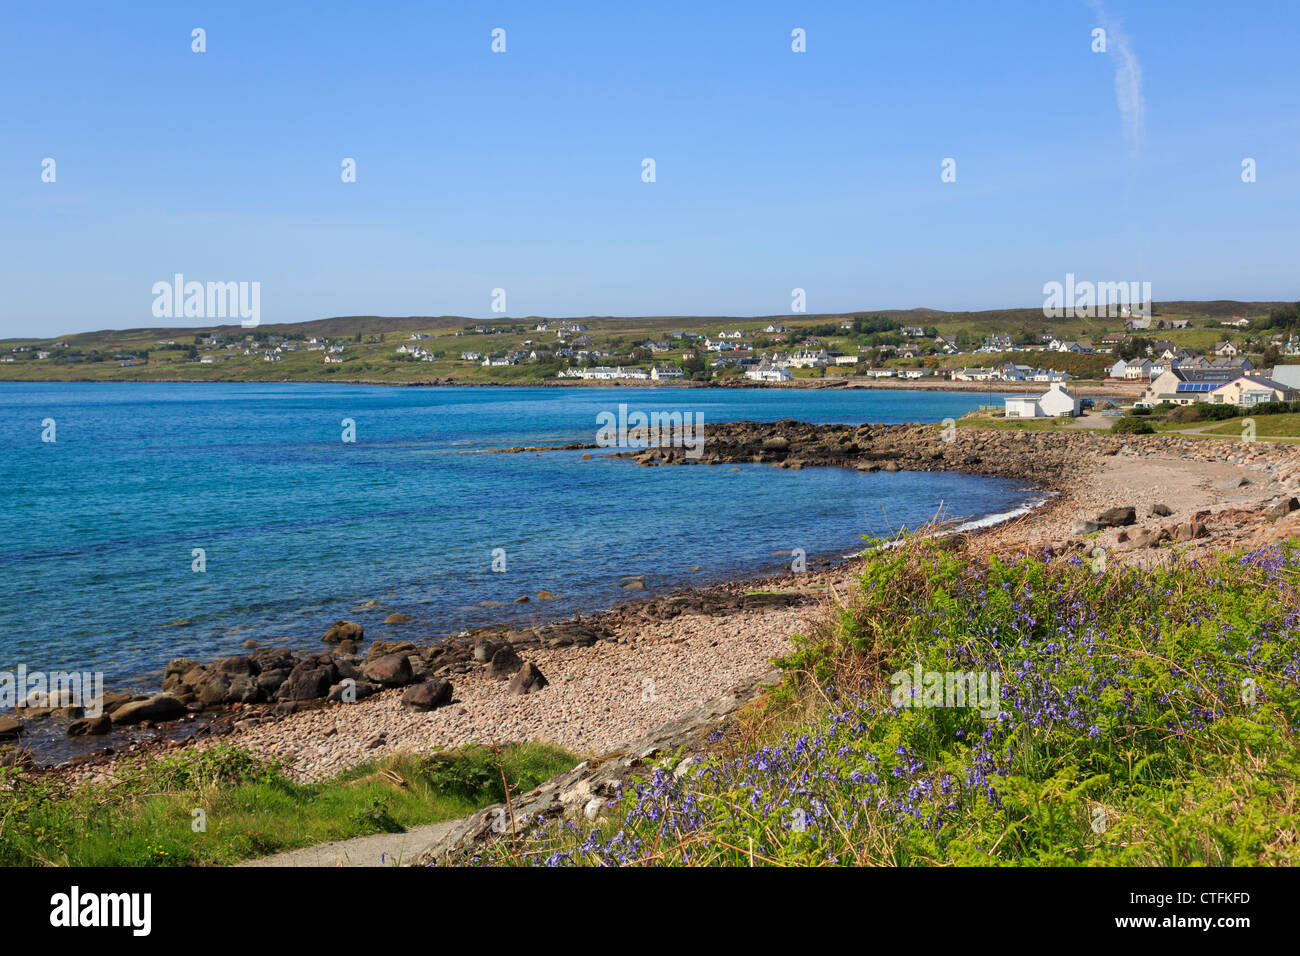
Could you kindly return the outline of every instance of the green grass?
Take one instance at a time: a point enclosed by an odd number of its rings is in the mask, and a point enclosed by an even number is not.
[[[554,824],[535,840],[491,847],[483,862],[499,864],[652,865],[1292,865],[1300,861],[1300,750],[1294,729],[1300,716],[1299,552],[1293,544],[1160,569],[1132,568],[1077,558],[1003,561],[950,554],[916,543],[874,557],[846,606],[830,624],[799,639],[783,687],[750,713],[704,762],[675,777],[672,757],[597,825]],[[904,707],[891,697],[891,677],[918,666],[925,672],[981,672],[1001,675],[996,717],[962,706]]]
[[[1300,437],[1300,413],[1287,413],[1285,414],[1248,416],[1255,424],[1255,433],[1257,437]],[[1243,432],[1243,418],[1227,421],[1207,429],[1208,433],[1228,436],[1240,439]]]
[[[418,757],[402,756],[360,766],[319,784],[298,784],[288,779],[279,766],[229,744],[136,762],[119,769],[119,783],[71,789],[20,769],[0,772],[0,865],[117,866],[162,866],[227,864],[306,846],[461,817],[505,798],[503,775],[512,792],[525,791],[578,763],[576,757],[550,745],[523,743],[496,750],[475,746]],[[196,809],[205,815],[206,831],[196,830]]]

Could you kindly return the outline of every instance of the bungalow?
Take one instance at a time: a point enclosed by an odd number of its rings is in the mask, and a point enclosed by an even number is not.
[[[1270,379],[1258,378],[1243,375],[1226,384],[1222,385],[1210,392],[1209,402],[1213,404],[1227,404],[1250,408],[1261,403],[1271,402],[1296,401],[1297,391],[1295,387]]]
[[[872,369],[867,369],[863,374],[868,377],[876,379],[893,378],[896,374],[896,370],[889,368],[874,368]]]
[[[836,355],[832,358],[835,366],[850,366],[859,364],[860,356],[854,355]]]
[[[954,371],[951,377],[953,381],[966,381],[979,382],[988,381],[996,377],[996,371],[991,368],[963,368]]]
[[[1005,418],[1057,417],[1069,417],[1078,416],[1080,409],[1079,399],[1069,393],[1063,383],[1053,383],[1045,394],[1033,396],[1028,395],[1007,397],[1005,401]]]
[[[768,334],[787,334],[790,330],[789,328],[783,325],[775,324],[770,324],[763,329],[763,331]]]
[[[334,354],[326,354],[323,360],[324,364],[341,364],[346,360],[342,355]]]
[[[204,355],[199,360],[199,364],[215,364],[218,362],[218,358],[213,355]]]
[[[904,326],[900,328],[900,332],[904,337],[913,338],[923,337],[925,333],[923,328],[919,327],[910,327]]]

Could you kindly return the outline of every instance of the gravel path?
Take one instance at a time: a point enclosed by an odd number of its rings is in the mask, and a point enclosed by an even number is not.
[[[411,828],[401,833],[389,834],[378,834],[322,844],[282,853],[238,864],[243,867],[319,867],[324,866],[369,867],[408,865],[417,854],[452,830],[457,821],[453,820]]]

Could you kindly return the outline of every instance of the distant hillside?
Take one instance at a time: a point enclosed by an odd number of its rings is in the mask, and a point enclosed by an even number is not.
[[[726,324],[749,325],[756,323],[817,324],[858,315],[881,315],[906,325],[945,326],[945,331],[961,329],[1001,332],[1036,330],[1085,333],[1094,329],[1117,327],[1118,319],[1045,319],[1041,307],[967,311],[947,311],[918,307],[910,309],[867,309],[838,313],[779,314],[759,316],[678,315],[674,316],[581,316],[563,317],[531,316],[483,319],[460,316],[340,316],[295,323],[262,324],[259,329],[270,334],[345,337],[391,332],[440,331],[476,325],[528,325],[543,321],[572,320],[607,331],[669,329],[717,326]],[[1155,314],[1221,319],[1233,316],[1257,317],[1288,304],[1281,302],[1247,302],[1234,300],[1178,301],[1155,303]],[[185,327],[152,327],[77,333],[53,337],[73,342],[93,342],[106,344],[143,338],[178,339],[204,331],[244,334],[238,324]],[[53,339],[13,338],[4,342],[41,342]]]

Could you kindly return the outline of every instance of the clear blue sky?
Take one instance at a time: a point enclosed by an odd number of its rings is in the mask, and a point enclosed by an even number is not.
[[[506,288],[509,315],[770,314],[790,312],[791,288],[806,288],[808,312],[923,306],[962,309],[1041,305],[1043,283],[1054,280],[1151,281],[1154,298],[1296,299],[1300,174],[1300,3],[1264,0],[1244,8],[1186,0],[1106,0],[1105,10],[1082,0],[906,3],[618,3],[479,4],[286,2],[21,4],[10,0],[0,29],[0,281],[0,337],[153,325],[151,285],[180,272],[193,281],[261,281],[263,323],[351,314],[491,316],[491,289]],[[1109,52],[1091,52],[1091,30],[1109,23]],[[358,183],[340,182],[343,158],[356,158]],[[207,53],[190,52],[192,28],[206,29]],[[1242,158],[1256,159],[1258,182],[1241,182]],[[57,182],[40,182],[43,158],[57,160]],[[507,53],[490,52],[494,27],[506,29]],[[807,53],[791,52],[793,28],[807,30]],[[657,182],[641,182],[642,158],[656,159]],[[941,161],[956,159],[957,182],[940,182]]]

